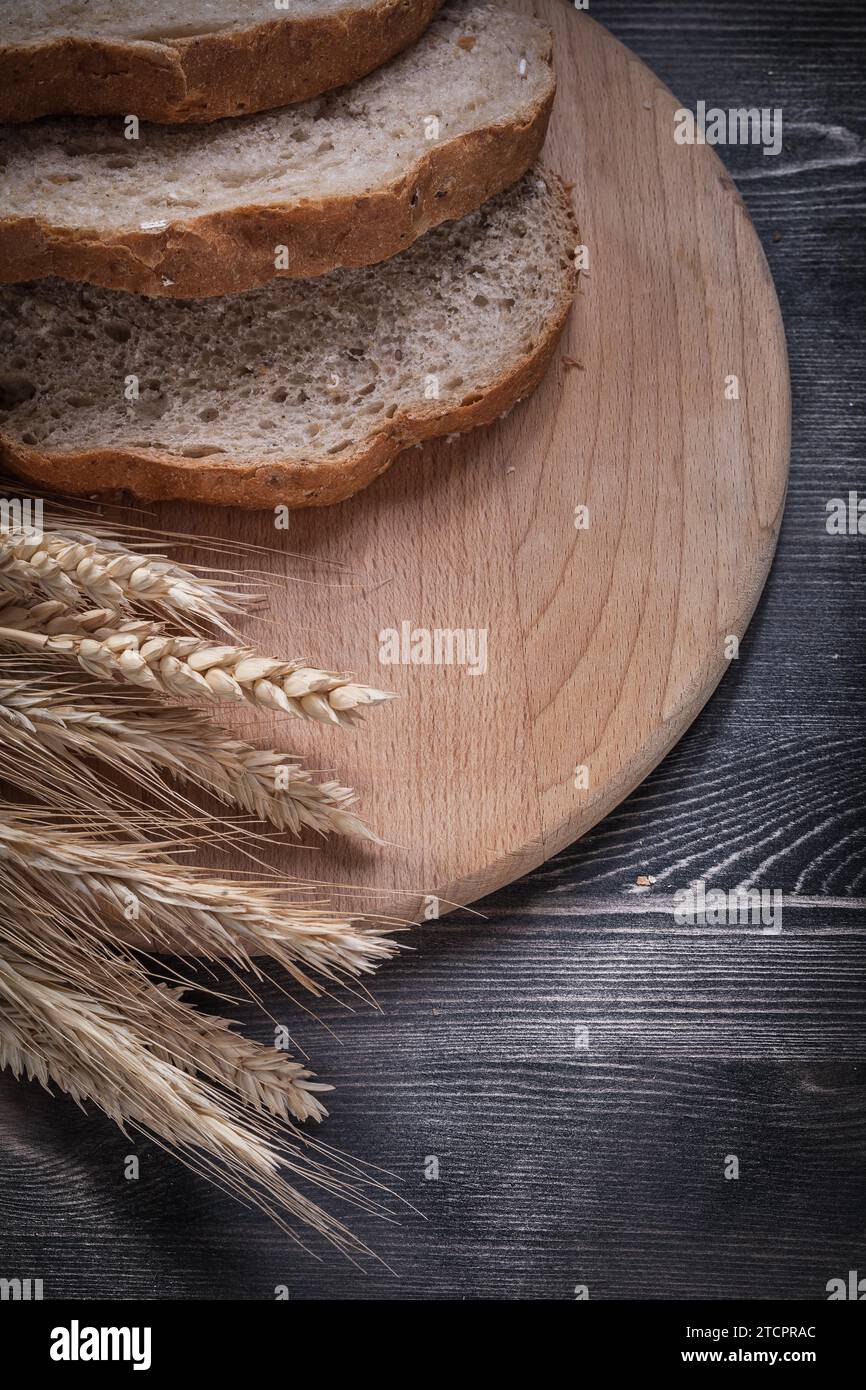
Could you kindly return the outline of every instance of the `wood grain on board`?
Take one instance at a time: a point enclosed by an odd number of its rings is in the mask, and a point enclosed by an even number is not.
[[[353,737],[244,712],[247,735],[301,751],[359,790],[370,822],[389,844],[384,848],[329,846],[304,854],[290,847],[276,857],[279,868],[346,885],[347,904],[414,916],[422,893],[464,904],[523,873],[581,835],[644,778],[695,716],[726,669],[725,638],[743,634],[768,572],[781,516],[788,467],[789,391],[783,329],[764,255],[737,192],[711,149],[674,143],[675,100],[646,67],[596,23],[558,0],[532,6],[554,29],[558,93],[544,160],[570,183],[589,260],[561,351],[541,389],[494,428],[408,453],[369,490],[333,509],[295,513],[289,531],[275,531],[273,516],[166,505],[157,515],[163,526],[277,547],[261,564],[298,581],[269,584],[269,617],[247,629],[262,649],[346,668],[400,693]],[[488,671],[473,677],[461,666],[380,666],[379,632],[405,623],[421,629],[487,629]],[[574,526],[577,505],[589,507],[589,529]],[[589,788],[575,787],[575,768],[589,767]],[[739,381],[739,400],[726,399],[726,378]]]

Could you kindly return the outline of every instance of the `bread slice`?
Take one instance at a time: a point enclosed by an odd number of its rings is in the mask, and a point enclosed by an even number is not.
[[[535,20],[488,5],[447,10],[412,49],[350,88],[299,107],[202,127],[141,127],[139,141],[126,141],[119,123],[50,121],[27,127],[6,127],[0,138],[0,275],[6,283],[53,276],[174,299],[240,292],[279,277],[315,276],[341,266],[371,264],[399,252],[432,226],[467,213],[514,181],[533,163],[542,144],[555,89],[549,31]]]
[[[276,107],[306,99],[364,75],[415,40],[429,22],[442,0],[287,0],[278,7],[274,0],[185,0],[183,6],[163,0],[7,0],[0,8],[0,121],[21,122],[48,114],[137,115],[140,119],[172,123],[202,122]]]
[[[549,362],[573,298],[576,228],[567,194],[556,177],[538,169],[466,219],[436,228],[400,256],[373,267],[337,271],[321,279],[277,283],[222,300],[160,301],[53,281],[0,289],[0,355],[9,366],[0,382],[0,462],[17,475],[60,491],[89,494],[124,489],[141,499],[185,499],[251,508],[319,506],[345,499],[368,484],[409,444],[491,422],[536,386]]]

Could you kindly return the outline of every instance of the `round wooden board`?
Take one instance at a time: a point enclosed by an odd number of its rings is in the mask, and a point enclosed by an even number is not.
[[[569,182],[590,260],[560,352],[539,391],[493,428],[407,453],[371,488],[336,508],[292,514],[289,531],[274,530],[274,516],[175,506],[157,508],[158,524],[203,535],[223,534],[277,550],[249,561],[300,579],[271,587],[268,619],[249,623],[249,637],[270,654],[307,657],[398,691],[401,699],[371,713],[364,729],[352,734],[246,711],[239,722],[257,741],[301,752],[360,791],[363,811],[387,846],[279,847],[272,860],[287,872],[346,885],[346,904],[415,917],[425,894],[465,904],[524,873],[588,830],[649,773],[698,713],[726,669],[725,637],[743,635],[770,567],[783,507],[789,455],[790,403],[784,334],[774,290],[761,246],[734,186],[711,148],[674,143],[674,99],[645,66],[595,22],[560,0],[529,4],[554,30],[558,92],[544,160]],[[406,621],[414,628],[488,630],[488,672],[473,676],[460,666],[379,665],[379,633]],[[589,507],[589,529],[575,529],[575,506]],[[589,787],[575,787],[575,768],[588,767]],[[734,375],[740,399],[726,399],[725,382]]]

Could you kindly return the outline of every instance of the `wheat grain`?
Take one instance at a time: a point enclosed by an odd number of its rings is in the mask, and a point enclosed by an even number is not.
[[[275,1123],[217,1090],[212,1084],[171,1059],[166,1048],[153,1041],[152,1030],[165,1020],[151,990],[143,1032],[141,1011],[136,1009],[128,991],[116,989],[116,972],[107,991],[81,984],[77,976],[94,965],[87,955],[76,970],[67,953],[63,972],[29,955],[5,947],[0,955],[0,1065],[49,1087],[52,1082],[79,1102],[91,1100],[123,1128],[131,1124],[179,1155],[193,1169],[267,1212],[297,1241],[297,1233],[281,1218],[284,1212],[311,1227],[350,1256],[371,1253],[346,1226],[288,1183],[280,1171],[283,1167],[368,1210],[380,1210],[358,1185],[302,1156],[297,1145],[283,1143]]]
[[[365,921],[327,910],[317,902],[286,903],[284,886],[277,881],[218,878],[164,858],[169,845],[104,840],[99,826],[88,831],[58,825],[58,817],[0,804],[0,865],[5,861],[44,879],[43,892],[72,893],[92,905],[99,927],[99,913],[129,924],[149,943],[213,959],[229,960],[244,970],[252,969],[255,955],[268,955],[285,969],[297,983],[318,996],[323,991],[315,976],[330,983],[370,973],[398,949],[386,933],[400,927],[396,922],[377,929]]]
[[[34,603],[22,604],[16,602],[17,596],[0,595],[0,623],[24,631],[32,631],[50,635],[72,633],[83,636],[103,632],[108,635],[119,630],[150,636],[164,628],[152,619],[119,618],[114,610],[107,608],[76,610],[60,600],[46,600]]]
[[[317,898],[317,885],[240,876],[220,877],[179,864],[170,855],[194,846],[191,819],[166,823],[157,839],[154,816],[92,770],[91,761],[132,772],[144,787],[187,809],[185,799],[167,790],[155,768],[296,834],[301,827],[374,837],[348,808],[355,796],[335,781],[318,782],[296,761],[271,750],[258,750],[211,725],[203,711],[164,705],[165,697],[252,704],[304,719],[351,726],[364,708],[392,697],[336,673],[265,657],[236,642],[230,619],[256,599],[212,569],[176,564],[127,531],[54,518],[40,536],[15,531],[0,518],[0,644],[26,654],[4,663],[14,680],[0,680],[0,774],[43,805],[31,810],[0,803],[0,1065],[98,1104],[120,1124],[137,1126],[196,1170],[265,1211],[286,1231],[285,1213],[308,1224],[352,1257],[369,1251],[345,1226],[285,1181],[284,1169],[365,1210],[386,1214],[368,1195],[369,1180],[351,1162],[300,1136],[292,1121],[318,1120],[326,1113],[319,1097],[327,1089],[301,1062],[245,1039],[224,1019],[203,1015],[188,1004],[174,974],[154,983],[130,946],[171,950],[222,962],[237,981],[261,973],[255,958],[267,954],[313,994],[369,973],[397,950],[388,933],[399,928],[333,912]],[[74,660],[90,679],[19,678],[35,654]],[[237,833],[205,816],[206,839]],[[203,637],[207,625],[233,641]],[[165,633],[166,621],[180,628],[182,636]],[[309,1149],[329,1156],[325,1163],[310,1158]]]
[[[206,1075],[235,1092],[245,1104],[283,1119],[294,1117],[297,1121],[320,1120],[328,1113],[317,1095],[334,1089],[329,1085],[316,1082],[312,1072],[275,1047],[267,1048],[251,1042],[234,1031],[228,1020],[200,1013],[183,1002],[184,988],[159,987],[174,1005],[168,1027],[156,1047],[158,1052],[162,1049],[175,1064]]]
[[[104,534],[98,536],[60,525],[37,534],[13,527],[7,519],[0,519],[0,589],[23,595],[37,588],[49,598],[78,608],[85,599],[118,613],[138,608],[185,626],[206,622],[231,633],[230,616],[241,612],[253,600],[224,581],[212,578],[201,567],[180,565],[161,554],[141,554]]]
[[[281,1049],[263,1047],[235,1032],[228,1020],[200,1013],[185,1001],[186,987],[154,983],[128,948],[117,950],[101,940],[74,904],[52,909],[50,899],[37,910],[32,904],[32,884],[26,873],[4,866],[0,872],[0,900],[6,912],[0,927],[0,951],[17,953],[53,970],[63,966],[64,975],[122,1006],[129,1019],[156,1054],[189,1072],[202,1074],[235,1094],[243,1104],[285,1120],[320,1120],[326,1112],[317,1095],[334,1088],[316,1081],[312,1072]]]
[[[1,611],[0,644],[24,650],[58,654],[77,661],[82,669],[104,681],[115,677],[160,695],[225,703],[247,702],[307,720],[349,726],[359,721],[361,709],[393,698],[392,693],[356,683],[348,676],[307,666],[301,661],[287,662],[259,655],[250,648],[219,644],[192,636],[175,637],[162,632],[158,626],[129,620],[112,626],[89,626],[98,620],[93,613],[83,615],[87,636],[76,623],[76,630],[59,633],[36,630],[26,608],[20,618],[17,609]]]
[[[44,748],[53,760],[52,777],[66,760],[65,772],[82,766],[80,760],[93,759],[110,766],[121,765],[138,776],[150,790],[170,800],[153,768],[164,769],[176,780],[201,786],[227,805],[238,807],[296,836],[305,826],[324,836],[333,832],[377,841],[375,834],[348,808],[357,800],[353,792],[335,781],[314,782],[312,774],[290,756],[271,750],[258,750],[211,723],[201,711],[152,703],[136,707],[108,700],[98,686],[67,692],[63,686],[0,679],[0,718],[7,726],[6,743],[14,746],[16,756],[30,753],[30,761],[22,766],[13,758],[11,770],[18,785],[26,785],[26,774],[40,766],[35,746]],[[41,784],[52,801],[58,788]]]
[[[283,1169],[368,1212],[387,1217],[391,1214],[370,1193],[385,1188],[360,1166],[297,1129],[292,1119],[319,1118],[325,1113],[316,1093],[332,1089],[313,1080],[308,1069],[281,1052],[247,1041],[221,1019],[200,1015],[184,999],[184,987],[150,981],[141,960],[127,947],[106,943],[94,931],[87,905],[68,896],[55,905],[26,870],[0,863],[0,1064],[49,1086],[53,1081],[80,1102],[90,1098],[122,1127],[133,1123],[195,1170],[242,1199],[256,1204],[297,1240],[282,1218],[285,1212],[309,1224],[349,1255],[368,1251],[345,1226],[285,1182]]]

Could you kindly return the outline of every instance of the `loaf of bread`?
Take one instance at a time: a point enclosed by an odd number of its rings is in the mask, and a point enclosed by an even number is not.
[[[532,18],[484,5],[445,11],[414,46],[373,74],[335,94],[280,111],[195,127],[141,126],[137,139],[126,140],[120,121],[52,120],[0,130],[0,279],[8,283],[53,276],[167,298],[204,297],[244,291],[278,277],[317,276],[338,267],[375,263],[404,249],[433,225],[462,216],[519,178],[534,161],[543,141],[555,90],[549,30]]]
[[[536,386],[549,362],[573,299],[577,232],[568,196],[555,176],[538,169],[471,215],[435,228],[399,256],[370,267],[339,270],[319,279],[276,282],[241,295],[193,301],[159,300],[54,281],[0,288],[0,345],[6,368],[0,382],[0,462],[20,477],[67,492],[88,494],[124,489],[141,499],[179,498],[249,507],[325,505],[348,497],[372,481],[409,444],[493,421]]]
[[[19,122],[50,114],[137,115],[140,119],[172,123],[201,122],[272,108],[311,97],[364,75],[415,40],[429,22],[442,0],[187,0],[181,5],[161,0],[5,0],[0,7],[0,120]]]

